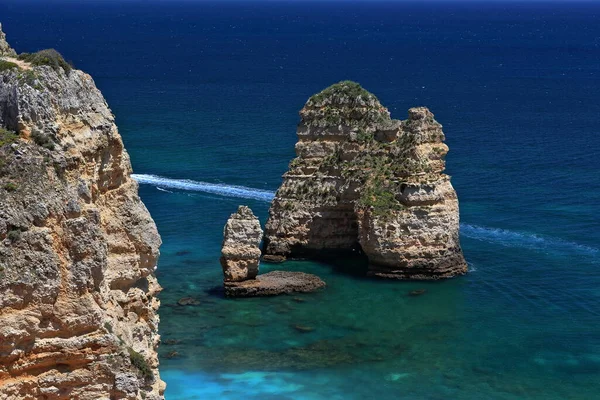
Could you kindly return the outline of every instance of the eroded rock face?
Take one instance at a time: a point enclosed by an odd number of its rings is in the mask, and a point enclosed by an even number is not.
[[[231,215],[225,226],[221,262],[224,275],[224,288],[226,296],[233,297],[269,296],[297,292],[312,292],[326,285],[318,276],[298,272],[274,271],[258,276],[261,253],[260,244],[264,235],[259,220],[247,206],[239,206],[237,212]]]
[[[466,266],[459,243],[459,217],[457,196],[444,169],[447,150],[441,126],[426,107],[410,108],[408,119],[403,121],[390,119],[388,110],[380,104],[376,97],[353,82],[340,82],[311,97],[300,112],[301,120],[297,131],[296,158],[292,161],[270,209],[265,231],[265,257],[301,257],[315,255],[327,250],[347,250],[361,248],[368,257],[370,274],[382,277],[404,279],[434,279],[445,278],[466,273]]]
[[[245,297],[270,296],[284,294],[313,292],[326,286],[325,282],[315,275],[300,272],[282,271],[274,271],[258,276],[254,279],[241,282],[225,282],[225,294],[230,297]]]
[[[153,275],[161,241],[154,223],[138,194],[138,184],[130,178],[131,166],[112,114],[90,76],[78,70],[66,71],[45,66],[34,67],[21,62],[19,67],[0,72],[0,127],[17,132],[18,138],[0,130],[0,282],[0,399],[162,399],[165,386],[158,376],[158,300],[155,296],[161,289]]]
[[[10,46],[6,40],[6,36],[2,29],[2,25],[0,23],[0,56],[15,56],[16,54],[15,52]]]
[[[261,254],[260,245],[263,235],[263,231],[261,227],[260,222],[249,207],[245,206],[239,206],[237,212],[231,215],[226,224],[224,230],[224,237],[222,247],[222,255],[220,260],[223,270],[225,282],[239,282],[251,279],[255,279],[258,274]]]

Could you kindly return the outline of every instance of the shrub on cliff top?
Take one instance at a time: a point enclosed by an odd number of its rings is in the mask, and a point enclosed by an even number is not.
[[[366,90],[357,82],[347,80],[345,81],[341,81],[330,86],[318,93],[312,96],[309,100],[309,102],[318,103],[328,98],[332,99],[332,103],[338,100],[349,99],[353,102],[360,100],[367,102],[373,100],[378,101],[377,97]]]
[[[380,124],[389,121],[389,113],[387,109],[381,105],[376,96],[361,87],[358,83],[351,81],[341,81],[310,97],[305,107],[300,112],[301,116],[305,122],[312,126],[327,127],[343,125],[347,126],[367,128],[376,124]]]
[[[1,72],[15,68],[18,68],[18,65],[12,62],[4,60],[0,60],[0,72]]]
[[[18,59],[25,61],[35,66],[47,65],[51,67],[57,72],[61,67],[68,75],[73,67],[67,62],[64,59],[60,53],[54,49],[46,49],[33,53],[23,53],[18,56]]]

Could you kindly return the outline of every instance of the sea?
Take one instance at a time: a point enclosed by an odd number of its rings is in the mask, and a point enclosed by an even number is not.
[[[467,399],[600,399],[600,6],[599,2],[377,1],[104,1],[0,0],[0,20],[11,44],[21,53],[52,47],[93,77],[114,113],[140,186],[140,194],[155,220],[163,240],[157,276],[164,289],[160,296],[160,370],[167,400],[218,399],[242,400]],[[404,119],[410,106],[428,106],[444,128],[448,143],[447,171],[459,196],[461,217],[460,239],[470,271],[466,276],[438,282],[404,282],[367,279],[351,259],[333,262],[291,261],[279,265],[261,264],[261,272],[279,269],[317,273],[328,285],[322,292],[267,298],[225,299],[219,257],[224,223],[240,204],[249,205],[265,224],[270,202],[293,155],[299,111],[310,96],[337,81],[356,80],[389,108],[393,118]],[[178,299],[190,296],[200,301],[196,306],[177,306]],[[424,294],[410,297],[409,292],[423,289]]]

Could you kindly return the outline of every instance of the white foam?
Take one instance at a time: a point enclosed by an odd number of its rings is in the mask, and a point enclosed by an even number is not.
[[[589,255],[600,255],[600,249],[587,246],[557,238],[545,237],[529,233],[524,233],[501,229],[461,223],[460,230],[461,235],[468,238],[499,244],[506,247],[513,247],[526,248],[538,251],[544,251],[549,250],[556,251],[585,253]],[[222,196],[251,199],[269,202],[274,198],[275,192],[271,191],[231,185],[211,183],[184,179],[172,179],[155,175],[139,174],[135,174],[131,176],[141,184],[148,184],[156,186],[160,191],[166,188],[208,193]]]
[[[141,184],[150,184],[162,189],[166,188],[200,192],[215,194],[230,197],[242,198],[266,201],[270,202],[276,193],[270,191],[230,185],[219,184],[183,179],[172,179],[154,175],[138,174],[132,174],[132,177]]]
[[[600,250],[596,248],[557,238],[545,237],[530,233],[518,232],[503,229],[486,227],[468,224],[461,224],[460,228],[460,232],[462,236],[477,240],[495,243],[507,247],[516,247],[542,251],[548,250],[555,251],[563,251],[583,253],[591,255],[596,255],[600,254]]]

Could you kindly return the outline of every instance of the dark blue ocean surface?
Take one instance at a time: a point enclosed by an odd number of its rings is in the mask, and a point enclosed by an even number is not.
[[[426,3],[209,2],[37,3],[1,0],[0,19],[11,43],[19,52],[54,46],[78,67],[92,74],[114,111],[136,173],[142,175],[141,194],[158,225],[164,241],[158,274],[162,286],[161,334],[178,343],[160,346],[162,377],[167,383],[166,399],[597,399],[600,387],[600,5],[571,3],[494,4]],[[223,223],[239,204],[248,204],[265,220],[270,198],[294,153],[296,114],[310,95],[342,79],[356,80],[379,97],[396,118],[405,118],[408,107],[427,105],[443,125],[451,151],[446,162],[461,203],[461,240],[471,271],[466,277],[435,283],[369,281],[353,274],[349,260],[337,266],[308,262],[290,262],[276,267],[318,273],[329,285],[322,293],[266,299],[225,300],[213,291],[223,279],[218,262]],[[198,307],[176,307],[177,299],[193,295],[202,301]],[[293,325],[313,326],[311,333],[299,333]],[[409,297],[408,291],[427,288],[423,296]],[[174,350],[180,357],[166,358]]]

